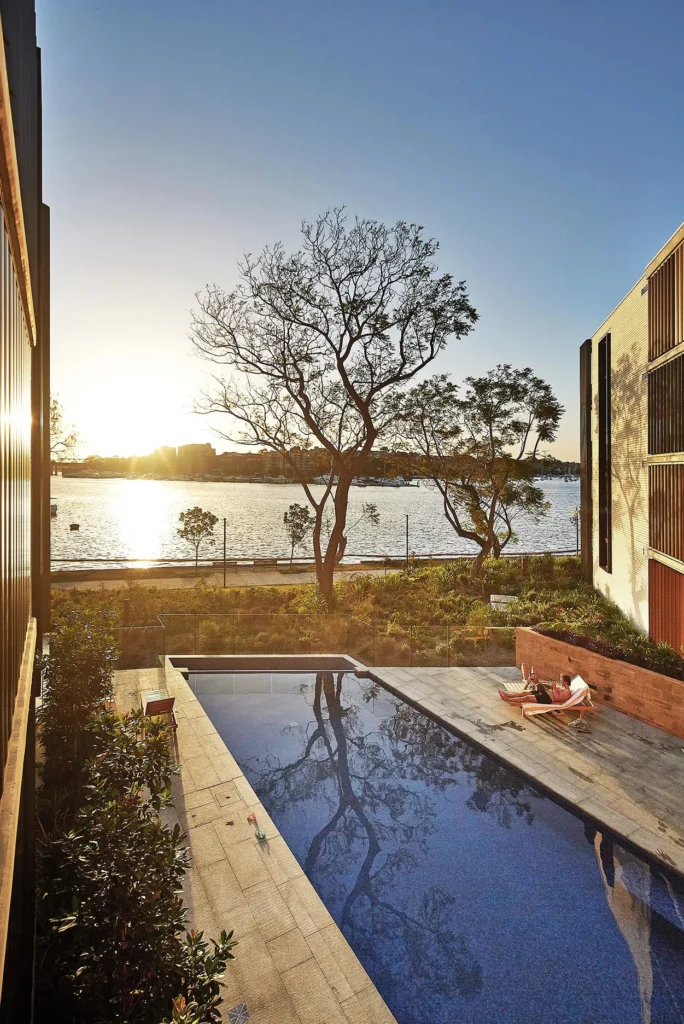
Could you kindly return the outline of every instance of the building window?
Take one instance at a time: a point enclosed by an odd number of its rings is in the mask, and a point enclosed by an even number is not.
[[[678,357],[649,372],[648,379],[648,455],[672,454],[684,452],[684,355]]]
[[[607,572],[612,572],[612,510],[611,475],[611,338],[609,333],[599,342],[598,349],[598,492],[599,518],[599,566]]]
[[[684,245],[680,244],[676,250],[666,259],[649,279],[648,286],[648,312],[649,360],[654,360],[668,351],[684,340]]]

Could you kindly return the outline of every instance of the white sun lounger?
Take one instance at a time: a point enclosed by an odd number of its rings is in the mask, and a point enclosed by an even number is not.
[[[578,674],[571,681],[570,686],[571,696],[563,704],[543,704],[533,703],[521,705],[522,717],[527,717],[554,712],[560,712],[575,709],[579,711],[581,717],[588,711],[596,711],[596,707],[591,700],[589,686]]]

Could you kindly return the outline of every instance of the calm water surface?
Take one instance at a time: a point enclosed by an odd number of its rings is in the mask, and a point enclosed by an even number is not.
[[[227,547],[229,557],[289,556],[289,546],[283,525],[283,514],[291,503],[307,504],[300,485],[105,479],[52,478],[52,499],[59,511],[52,523],[52,556],[57,559],[117,558],[156,559],[189,557],[193,552],[177,535],[179,512],[197,505],[227,520]],[[349,532],[349,555],[384,554],[402,556],[405,552],[405,516],[409,515],[409,549],[417,553],[465,553],[474,547],[457,537],[446,522],[438,495],[426,483],[418,487],[392,488],[380,487],[352,488],[349,517],[350,525],[360,516],[362,503],[373,502],[378,506],[381,521],[376,528],[363,522]],[[575,527],[569,516],[579,502],[579,482],[552,480],[541,482],[552,510],[540,526],[521,519],[517,525],[518,541],[509,548],[523,550],[555,550],[575,548]],[[222,557],[222,522],[218,522],[215,547],[203,547],[201,555]],[[296,552],[302,556],[312,553],[306,544]],[[69,531],[70,523],[79,523],[80,531]]]
[[[213,674],[191,677],[199,699],[400,1024],[681,1024],[684,1020],[684,888],[527,785],[523,779],[369,681],[342,674]]]

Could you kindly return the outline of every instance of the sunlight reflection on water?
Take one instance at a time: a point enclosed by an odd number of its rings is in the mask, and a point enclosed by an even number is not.
[[[197,505],[219,516],[214,547],[203,545],[201,557],[222,557],[222,517],[227,517],[227,557],[289,557],[289,547],[283,524],[283,514],[291,503],[307,504],[300,485],[105,479],[52,478],[52,501],[58,505],[57,517],[52,520],[52,557],[58,559],[118,558],[143,559],[186,558],[194,553],[177,535],[179,512]],[[445,520],[438,495],[424,483],[419,487],[398,488],[372,487],[351,489],[350,520],[356,519],[364,502],[375,502],[381,515],[377,528],[363,523],[350,534],[348,546],[349,555],[387,554],[401,557],[405,552],[405,515],[409,514],[409,550],[418,553],[466,553],[473,546],[457,537]],[[518,540],[509,550],[554,550],[575,548],[575,527],[569,516],[579,503],[579,481],[551,480],[540,482],[552,507],[548,517],[539,525],[521,519],[517,525]],[[312,553],[306,544],[296,551],[300,556]],[[69,523],[79,523],[79,531],[70,532]]]

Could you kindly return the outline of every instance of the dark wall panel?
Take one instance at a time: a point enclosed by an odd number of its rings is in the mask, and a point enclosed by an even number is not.
[[[658,268],[650,277],[648,287],[649,361],[662,355],[684,340],[684,246],[680,245]]]
[[[684,464],[663,464],[649,466],[649,543],[652,548],[677,560],[684,561]]]
[[[684,644],[684,575],[651,558],[649,562],[649,634],[654,641],[667,643],[674,649],[679,652]]]
[[[649,373],[648,378],[648,451],[650,455],[684,452],[684,355],[675,358]]]
[[[593,470],[592,455],[592,341],[588,338],[580,348],[580,487],[582,576],[589,583],[593,583],[593,520],[592,475]]]

